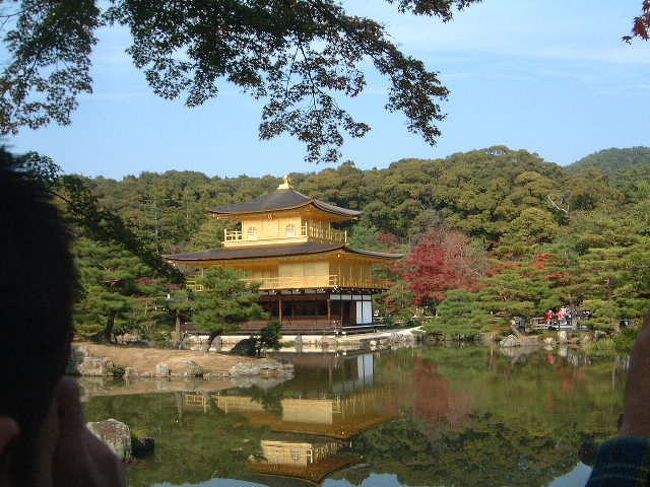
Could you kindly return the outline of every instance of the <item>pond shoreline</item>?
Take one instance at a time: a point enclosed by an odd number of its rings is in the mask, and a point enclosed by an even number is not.
[[[200,336],[196,336],[189,344],[190,350],[177,350],[121,344],[110,345],[85,342],[73,342],[68,374],[86,377],[121,377],[128,380],[141,379],[157,379],[170,380],[199,378],[206,380],[222,380],[226,382],[237,377],[269,379],[284,381],[294,376],[293,365],[283,358],[254,358],[224,353],[233,347],[241,337],[223,336],[216,347],[212,347],[208,353],[203,350]],[[427,343],[449,344],[458,341],[425,332],[420,327],[379,331],[370,333],[337,336],[331,335],[295,336],[284,336],[282,353],[297,353],[302,354],[325,353],[343,354],[359,352],[368,352],[415,346]],[[471,343],[479,346],[496,347],[503,350],[514,349],[551,349],[557,346],[583,346],[600,338],[592,333],[586,332],[571,336],[564,330],[552,334],[520,336],[511,335],[503,337],[485,334],[472,338]]]
[[[84,342],[72,343],[68,374],[87,377],[122,377],[126,379],[147,378],[184,379],[195,377],[206,379],[257,376],[285,379],[293,376],[293,365],[268,358],[259,359],[226,354],[188,350],[179,350],[121,345],[109,345]]]
[[[381,349],[390,348],[395,346],[412,345],[417,344],[425,333],[417,327],[398,328],[344,335],[327,334],[301,335],[284,334],[280,340],[282,345],[281,352],[287,352],[312,353],[353,351]],[[223,335],[217,340],[217,344],[211,347],[209,351],[222,352],[231,350],[238,342],[244,338],[240,335]],[[187,342],[189,348],[195,350],[202,349],[206,335],[193,335]]]

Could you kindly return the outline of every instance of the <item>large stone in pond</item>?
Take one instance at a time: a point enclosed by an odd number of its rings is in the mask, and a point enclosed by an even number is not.
[[[113,375],[112,370],[114,366],[113,362],[108,357],[100,357],[86,356],[82,362],[78,364],[77,369],[81,376],[109,376]]]
[[[510,335],[500,341],[499,345],[504,348],[515,347],[520,345],[518,341],[517,342],[517,337],[513,335]]]
[[[126,424],[112,418],[103,421],[87,423],[87,427],[93,434],[106,443],[111,450],[115,453],[120,460],[129,462],[132,458],[132,450],[130,429]]]
[[[73,344],[71,347],[67,366],[65,374],[70,375],[82,375],[79,369],[81,364],[83,363],[90,354],[89,350],[85,346],[78,344]]]
[[[163,363],[160,363],[156,365],[155,370],[155,375],[157,376],[166,377],[170,375],[171,371],[167,364]]]
[[[231,377],[254,376],[292,377],[294,372],[292,364],[286,364],[273,359],[264,358],[248,362],[239,362],[229,370]]]
[[[127,379],[132,379],[137,378],[140,376],[140,372],[134,367],[126,367],[124,371],[124,378]]]

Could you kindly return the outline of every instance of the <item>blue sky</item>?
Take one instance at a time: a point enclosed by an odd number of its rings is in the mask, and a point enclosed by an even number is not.
[[[456,15],[447,25],[432,19],[398,15],[394,9],[377,0],[349,0],[345,3],[356,12],[380,19],[404,51],[423,60],[453,93],[442,107],[449,118],[440,124],[443,134],[434,148],[407,132],[403,115],[385,113],[385,82],[371,72],[367,91],[357,99],[340,101],[357,119],[368,122],[374,130],[364,138],[346,141],[342,160],[353,160],[360,168],[385,167],[394,161],[407,157],[440,158],[454,153],[500,144],[539,153],[544,159],[564,165],[604,148],[650,145],[650,43],[636,41],[630,46],[619,39],[630,30],[632,18],[639,13],[642,0],[488,0]],[[260,175],[315,171],[325,168],[304,162],[304,147],[290,136],[259,142],[257,130],[262,104],[240,95],[237,89],[224,84],[220,97],[198,108],[187,109],[180,100],[168,101],[155,97],[124,51],[130,41],[125,30],[103,30],[93,60],[94,94],[82,97],[71,126],[51,126],[34,131],[27,129],[7,141],[17,153],[34,149],[55,159],[68,172],[119,178],[144,171],[197,170],[212,176]]]

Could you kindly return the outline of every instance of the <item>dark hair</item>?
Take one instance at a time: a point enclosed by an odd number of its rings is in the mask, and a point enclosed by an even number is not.
[[[54,388],[65,371],[72,332],[71,314],[76,278],[73,259],[69,250],[69,236],[61,217],[44,186],[38,179],[17,169],[18,158],[0,147],[0,404],[0,413],[16,420],[20,428],[20,435],[11,446],[10,476],[16,485],[31,485],[30,475],[36,456],[36,441],[53,396]]]

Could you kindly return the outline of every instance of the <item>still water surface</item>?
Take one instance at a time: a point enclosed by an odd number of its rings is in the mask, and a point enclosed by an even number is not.
[[[477,486],[545,486],[562,487],[584,485],[592,459],[584,445],[612,436],[622,405],[624,370],[616,359],[586,359],[579,351],[565,350],[518,355],[485,348],[451,348],[431,347],[341,356],[330,354],[304,354],[285,356],[296,364],[296,378],[283,383],[240,384],[201,382],[187,385],[185,392],[134,393],[131,387],[119,384],[88,393],[87,414],[89,421],[113,417],[129,424],[135,434],[156,438],[155,457],[130,464],[128,470],[131,486],[201,485],[206,487],[291,486],[322,485],[328,487]]]

